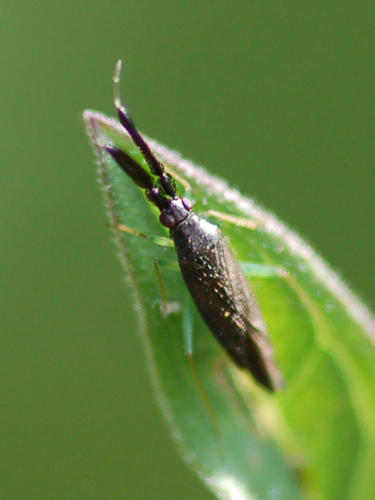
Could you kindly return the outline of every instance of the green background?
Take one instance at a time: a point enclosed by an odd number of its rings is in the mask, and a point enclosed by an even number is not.
[[[0,59],[2,167],[0,173],[1,204],[0,467],[0,498],[5,500],[42,499],[212,499],[178,457],[152,393],[131,302],[109,233],[96,178],[93,156],[79,120],[82,110],[88,107],[113,114],[111,79],[117,57],[124,60],[123,94],[141,130],[209,168],[261,202],[302,233],[318,248],[372,307],[374,303],[374,270],[375,48],[375,2],[220,1],[179,2],[168,0],[29,2],[2,2],[0,9]]]

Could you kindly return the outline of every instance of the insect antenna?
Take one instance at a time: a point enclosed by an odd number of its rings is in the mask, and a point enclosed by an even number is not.
[[[129,155],[124,151],[118,147],[107,144],[105,148],[106,150],[124,171],[133,181],[137,185],[143,189],[150,191],[155,187],[154,177],[148,172],[140,165]]]
[[[128,110],[121,100],[119,85],[120,85],[120,75],[123,61],[119,60],[117,62],[113,79],[114,103],[118,113],[119,121],[126,130],[148,164],[152,173],[159,178],[160,185],[166,194],[174,198],[176,195],[176,185],[171,175],[165,172],[163,164],[158,160],[149,147],[138,130],[129,114]]]
[[[164,165],[159,161],[145,141],[132,120],[126,107],[121,100],[120,91],[120,75],[122,64],[120,59],[116,65],[113,81],[114,101],[120,123],[125,129],[147,163],[149,170],[146,169],[121,148],[111,144],[105,146],[106,150],[123,170],[133,181],[138,186],[146,191],[146,196],[149,201],[158,207],[160,211],[159,219],[162,226],[171,230],[187,219],[192,208],[192,204],[188,199],[177,196],[175,180],[165,169]],[[208,413],[214,431],[217,438],[222,456],[221,436],[217,420],[208,396],[195,365],[193,356],[190,306],[186,306],[184,329],[186,329],[185,337],[186,341],[186,353],[190,368],[200,396]],[[154,264],[161,291],[163,306],[162,310],[163,316],[167,314],[168,308],[167,295],[157,261],[155,259]],[[137,234],[155,242],[159,242],[164,238],[149,237],[124,225],[117,225],[118,228],[130,233]],[[182,180],[178,180],[190,190],[190,186]]]

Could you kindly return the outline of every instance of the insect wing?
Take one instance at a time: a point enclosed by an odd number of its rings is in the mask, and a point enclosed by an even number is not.
[[[255,378],[264,386],[273,391],[280,389],[283,385],[282,380],[273,358],[273,351],[263,318],[254,295],[237,262],[219,228],[209,223],[195,214],[190,216],[188,220],[171,233],[175,243],[182,275],[198,310],[211,331],[238,365],[250,371]]]

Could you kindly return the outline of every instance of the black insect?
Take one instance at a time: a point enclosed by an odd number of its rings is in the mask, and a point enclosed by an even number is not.
[[[150,173],[123,150],[113,145],[107,144],[106,150],[122,169],[140,188],[144,189],[147,199],[160,210],[160,222],[164,227],[168,228],[176,250],[179,264],[183,278],[197,308],[208,327],[237,365],[249,371],[261,385],[272,391],[280,390],[283,386],[282,378],[273,358],[273,350],[260,309],[252,291],[229,247],[228,242],[218,227],[192,211],[192,203],[187,199],[176,195],[176,182],[153,153],[139,132],[120,99],[118,88],[121,65],[119,61],[114,79],[115,87],[115,104],[120,122],[142,154],[150,169]]]

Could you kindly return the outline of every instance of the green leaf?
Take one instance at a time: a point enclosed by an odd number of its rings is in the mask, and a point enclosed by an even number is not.
[[[190,183],[196,212],[215,210],[256,222],[257,228],[253,230],[224,221],[218,222],[240,261],[280,266],[289,272],[285,278],[258,278],[250,280],[270,332],[279,365],[287,383],[286,389],[278,394],[271,394],[258,387],[248,374],[236,368],[207,329],[195,310],[193,314],[194,344],[194,364],[214,416],[210,415],[184,351],[182,318],[186,307],[187,291],[180,274],[166,267],[161,270],[172,311],[164,318],[161,309],[161,294],[153,263],[154,259],[176,261],[174,249],[160,247],[137,236],[117,230],[120,223],[150,235],[167,237],[169,233],[159,224],[157,211],[147,202],[142,192],[120,169],[102,149],[110,141],[144,165],[142,157],[117,122],[93,111],[86,111],[83,117],[99,160],[100,174],[110,218],[126,271],[133,289],[136,307],[158,397],[167,420],[185,458],[213,491],[230,499],[274,500],[325,499],[367,500],[375,497],[375,322],[369,312],[319,256],[298,236],[268,212],[230,188],[223,182],[150,139],[149,144],[167,167]]]

